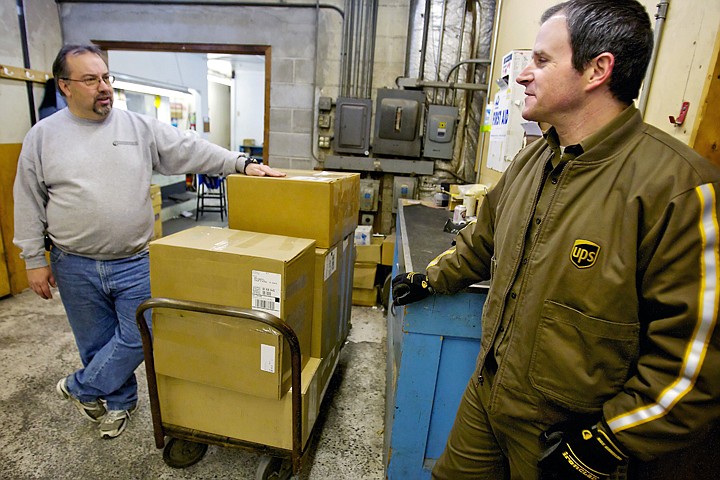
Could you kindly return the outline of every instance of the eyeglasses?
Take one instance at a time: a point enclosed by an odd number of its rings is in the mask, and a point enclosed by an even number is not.
[[[90,77],[82,79],[77,79],[63,78],[59,78],[64,81],[72,81],[85,83],[84,84],[89,87],[94,88],[98,86],[101,80],[107,85],[112,85],[116,78],[112,75],[105,75],[100,78],[96,77]]]

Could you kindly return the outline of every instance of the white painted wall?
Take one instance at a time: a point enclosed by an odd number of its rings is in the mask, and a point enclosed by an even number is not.
[[[659,49],[655,72],[648,99],[645,121],[669,133],[685,143],[689,143],[691,136],[699,121],[700,103],[713,69],[718,46],[718,35],[720,31],[720,1],[696,0],[671,0]],[[503,0],[499,24],[493,78],[497,78],[502,56],[514,49],[532,49],[539,26],[539,19],[545,10],[559,1],[555,0],[538,0],[531,2],[524,0]],[[668,115],[678,115],[682,101],[690,101],[691,105],[684,125],[680,127],[671,126]],[[485,168],[487,145],[486,140],[482,161],[481,182],[493,184],[499,179],[500,173]],[[640,0],[645,7],[654,26],[657,0]],[[494,98],[498,86],[492,82],[489,98]]]
[[[244,139],[251,138],[255,139],[255,145],[263,145],[263,119],[265,96],[265,62],[244,62],[240,60],[232,62],[235,73],[233,94],[235,95],[235,132],[233,149],[237,149]]]

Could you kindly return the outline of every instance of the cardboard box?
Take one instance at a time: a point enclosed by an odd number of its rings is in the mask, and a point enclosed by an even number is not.
[[[314,357],[325,358],[343,339],[344,323],[348,321],[344,311],[343,295],[348,296],[344,291],[344,278],[349,267],[344,250],[345,246],[343,240],[329,249],[315,249],[315,269],[312,338],[310,354]]]
[[[228,176],[229,227],[235,229],[315,239],[319,248],[330,248],[356,229],[359,212],[359,173],[352,173],[285,170],[287,176],[278,178],[246,176],[238,174]]]
[[[356,245],[356,262],[372,263],[379,264],[381,260],[381,251],[384,238],[383,236],[372,236],[370,239],[371,243],[368,245]]]
[[[311,240],[209,227],[196,227],[150,242],[150,271],[152,296],[261,310],[280,318],[295,331],[301,347],[303,366],[309,359],[312,329],[315,242]],[[280,399],[290,387],[290,350],[280,333],[256,321],[221,316],[217,317],[170,309],[154,311],[153,326],[156,367],[158,373],[185,380],[271,399]]]
[[[150,184],[150,195],[152,203],[153,208],[154,220],[154,230],[153,235],[151,239],[157,239],[162,237],[162,226],[161,215],[162,203],[161,190],[159,185],[155,184]]]
[[[377,290],[374,288],[352,288],[352,304],[362,306],[375,306],[377,303]]]
[[[352,302],[352,286],[354,271],[354,266],[356,250],[353,239],[354,234],[350,234],[342,241],[343,249],[343,254],[347,267],[341,274],[342,280],[341,311],[343,315],[343,320],[341,324],[342,329],[341,334],[340,343],[342,343],[347,339],[351,324]]]
[[[371,245],[372,231],[372,225],[360,225],[356,227],[354,234],[354,242],[356,246],[367,245]]]
[[[278,399],[268,399],[252,395],[157,373],[159,397],[163,423],[269,446],[288,450],[292,450],[292,401],[289,393]],[[302,416],[302,439],[303,449],[307,442],[317,417],[325,385],[320,385],[318,371],[322,363],[320,359],[311,358],[301,372]]]
[[[354,266],[353,281],[353,288],[371,288],[375,286],[375,280],[377,268],[377,264],[371,263],[360,263],[356,262]]]
[[[322,359],[317,374],[319,378],[318,387],[320,392],[319,399],[324,399],[327,387],[337,366],[339,359],[339,355],[342,345],[338,345],[330,351],[326,357]],[[319,409],[320,405],[318,405]]]
[[[381,264],[388,266],[392,266],[394,261],[395,245],[396,237],[394,233],[393,234],[386,236],[382,243]]]

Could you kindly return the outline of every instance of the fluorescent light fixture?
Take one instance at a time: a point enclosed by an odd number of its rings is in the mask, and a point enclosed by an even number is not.
[[[228,86],[232,86],[232,80],[228,78],[223,77],[214,75],[207,75],[207,79],[209,83],[210,82],[221,84]]]
[[[113,84],[113,88],[115,89],[148,94],[153,95],[157,95],[174,98],[186,96],[192,98],[192,96],[187,88],[183,90],[178,90],[146,85],[138,83],[121,80],[116,80]]]

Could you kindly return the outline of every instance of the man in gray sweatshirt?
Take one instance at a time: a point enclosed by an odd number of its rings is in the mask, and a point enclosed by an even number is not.
[[[67,45],[61,49],[53,65],[53,76],[69,107],[37,123],[28,133],[23,143],[14,188],[15,214],[15,243],[26,263],[29,286],[43,299],[52,298],[51,287],[58,287],[84,367],[59,381],[56,388],[59,395],[74,404],[87,419],[99,423],[101,438],[114,438],[122,433],[137,405],[137,382],[134,372],[143,359],[142,345],[135,317],[136,307],[150,296],[148,244],[152,235],[154,218],[149,189],[153,170],[165,174],[203,173],[213,175],[227,175],[238,172],[259,176],[285,176],[282,172],[183,132],[153,118],[113,108],[113,79],[99,49],[92,46]],[[46,245],[50,250],[50,267],[45,258]]]

